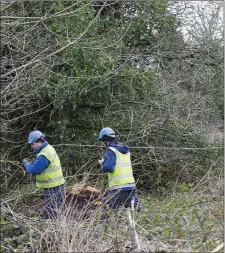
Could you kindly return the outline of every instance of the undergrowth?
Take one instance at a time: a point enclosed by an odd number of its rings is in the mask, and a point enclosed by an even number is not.
[[[132,245],[131,238],[126,216],[123,210],[117,214],[111,216],[109,222],[101,221],[102,209],[98,207],[85,215],[90,209],[90,203],[87,203],[82,209],[78,209],[76,202],[67,204],[57,221],[47,220],[42,220],[39,216],[39,209],[42,204],[42,196],[40,192],[31,187],[26,191],[26,185],[9,195],[4,196],[1,205],[1,252],[132,252]],[[194,192],[185,190],[185,187],[181,185],[179,192],[173,192],[158,196],[151,194],[139,194],[142,201],[142,211],[136,214],[136,227],[139,237],[142,252],[210,252],[223,242],[223,196],[214,192],[214,194],[205,194],[202,192]]]

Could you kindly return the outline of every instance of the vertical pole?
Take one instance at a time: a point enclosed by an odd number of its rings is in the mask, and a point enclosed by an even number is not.
[[[131,202],[131,208],[127,208],[127,212],[128,222],[130,229],[131,233],[131,237],[132,245],[133,249],[140,250],[140,244],[137,233],[135,228],[134,213],[135,212],[134,207],[134,198]]]

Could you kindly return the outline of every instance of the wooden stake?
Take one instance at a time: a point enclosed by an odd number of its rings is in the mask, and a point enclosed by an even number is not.
[[[212,252],[213,253],[218,252],[222,249],[224,248],[224,243],[221,244],[215,248]]]
[[[132,200],[131,203],[131,208],[127,208],[127,212],[128,222],[131,232],[131,237],[132,245],[133,249],[140,250],[140,244],[137,233],[135,228],[134,213],[135,209],[134,211],[134,200]]]

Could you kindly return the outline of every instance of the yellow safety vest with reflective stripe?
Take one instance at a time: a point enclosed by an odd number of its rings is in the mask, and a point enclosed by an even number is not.
[[[125,154],[121,153],[116,149],[112,147],[109,147],[109,149],[113,151],[115,153],[116,157],[116,162],[114,171],[109,173],[108,174],[109,189],[114,189],[123,187],[127,187],[127,184],[132,184],[132,186],[135,186],[135,180],[134,180],[132,168],[130,156],[130,152],[129,152]]]
[[[52,146],[48,144],[48,145],[41,150],[37,155],[37,157],[41,155],[45,156],[50,162],[49,166],[47,168],[46,167],[42,173],[36,175],[36,186],[40,188],[50,188],[58,186],[64,184],[65,181],[62,172],[62,170],[59,158],[55,150]]]

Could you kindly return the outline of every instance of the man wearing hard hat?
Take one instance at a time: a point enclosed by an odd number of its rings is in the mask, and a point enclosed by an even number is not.
[[[117,210],[122,206],[129,207],[131,206],[131,201],[134,200],[134,205],[138,210],[140,206],[140,201],[136,194],[136,185],[135,180],[133,176],[133,172],[132,167],[129,148],[127,144],[118,142],[115,131],[109,127],[105,127],[100,131],[99,135],[99,139],[103,144],[106,150],[103,158],[97,161],[101,167],[102,171],[108,173],[108,180],[109,188],[107,192],[107,203],[110,208]]]
[[[29,134],[28,143],[34,151],[35,161],[31,162],[25,159],[24,162],[24,166],[29,174],[35,175],[36,179],[36,186],[44,189],[45,207],[44,217],[48,218],[56,218],[59,210],[60,204],[62,200],[63,186],[65,182],[63,175],[61,166],[59,158],[55,150],[47,141],[45,136],[41,131],[35,130]]]

